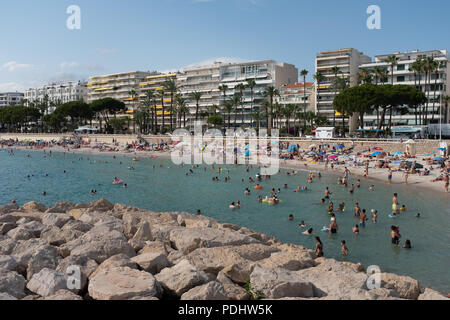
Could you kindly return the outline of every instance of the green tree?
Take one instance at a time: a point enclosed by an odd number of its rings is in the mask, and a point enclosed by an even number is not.
[[[191,93],[191,98],[196,101],[196,107],[195,120],[198,121],[199,113],[199,103],[203,95],[203,93],[195,91]]]
[[[302,97],[304,104],[303,102],[303,107],[304,117],[306,114],[307,105],[306,103],[307,99],[306,94],[307,96],[306,81],[306,76],[308,75],[308,71],[305,69],[303,69],[300,73],[300,74],[303,78],[303,98]],[[305,129],[306,125],[306,117],[305,118],[304,127]]]
[[[105,98],[93,101],[90,105],[90,107],[99,120],[100,122],[100,129],[101,127],[101,121],[104,121],[104,123],[108,123],[111,113],[115,117],[117,112],[122,112],[126,110],[125,104],[121,101],[111,98]]]
[[[176,94],[178,89],[176,83],[176,81],[172,79],[170,79],[165,82],[163,86],[166,91],[170,93],[170,99],[171,97],[170,106],[170,127],[171,133],[173,130],[173,114],[175,111],[174,102],[174,98]]]
[[[243,96],[244,98],[244,92],[246,88],[246,85],[242,84],[238,84],[235,88],[235,90],[239,91],[240,99],[241,97],[240,104],[242,116],[241,124],[244,125],[245,121],[245,117],[244,113],[245,109],[243,102],[244,101]]]
[[[336,84],[336,80],[338,79],[338,76],[341,72],[340,68],[336,66],[335,66],[333,67],[332,67],[331,71],[334,75],[334,80],[333,80]],[[336,127],[336,112],[334,112],[333,117],[333,127]],[[338,91],[338,87],[336,86],[334,86],[334,95],[336,98]]]
[[[321,72],[317,72],[314,76],[315,82],[316,80],[316,102],[317,106],[319,102],[319,98],[320,84],[323,83],[325,81],[325,77]],[[317,112],[319,115],[319,108],[317,108]]]
[[[271,132],[273,125],[273,108],[274,98],[280,95],[279,91],[274,86],[271,86],[267,87],[264,93],[264,97],[268,98],[269,105],[268,105],[270,109],[267,113],[266,111],[267,127],[269,133]]]

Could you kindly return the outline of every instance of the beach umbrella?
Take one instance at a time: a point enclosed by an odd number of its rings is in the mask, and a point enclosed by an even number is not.
[[[336,159],[339,157],[335,155],[332,155],[327,158],[329,159]]]
[[[342,144],[341,144],[337,146],[337,149],[343,149],[346,147]]]
[[[395,156],[399,155],[403,155],[403,153],[401,152],[395,152],[391,155]]]
[[[439,151],[446,151],[446,148],[438,148]]]
[[[436,157],[431,160],[435,161],[444,161],[445,159],[441,157]]]
[[[377,151],[379,152],[375,152],[370,155],[375,157],[376,156],[378,156],[382,154],[382,152]]]
[[[323,156],[321,155],[326,155],[326,153],[325,152],[321,152],[317,154],[319,155]]]

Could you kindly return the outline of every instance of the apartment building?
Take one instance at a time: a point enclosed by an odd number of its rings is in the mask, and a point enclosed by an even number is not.
[[[195,120],[196,106],[197,102],[192,96],[193,92],[201,92],[202,94],[199,104],[199,111],[206,111],[214,106],[222,106],[225,101],[231,99],[235,93],[241,93],[240,84],[247,85],[250,79],[254,81],[254,86],[252,90],[248,87],[242,90],[243,95],[241,104],[237,108],[236,116],[233,110],[233,124],[236,117],[236,126],[246,125],[255,126],[256,124],[253,114],[261,110],[262,104],[265,98],[264,94],[267,88],[272,86],[279,90],[286,84],[295,84],[298,80],[298,70],[295,66],[285,63],[278,63],[272,60],[265,60],[240,63],[225,64],[218,62],[212,64],[212,65],[186,69],[177,77],[178,86],[182,95],[188,99],[188,105],[190,109],[191,120]],[[218,88],[225,85],[227,89],[225,95]]]
[[[332,123],[334,116],[340,118],[340,114],[335,112],[333,106],[334,97],[341,91],[341,87],[335,85],[337,78],[341,78],[344,83],[349,87],[352,87],[358,85],[358,77],[359,67],[372,61],[370,57],[354,48],[345,48],[340,50],[320,52],[316,57],[316,73],[320,72],[325,77],[325,81],[320,82],[320,86],[316,86],[317,100],[315,103],[315,109],[317,114],[327,116],[328,120]],[[337,73],[334,72],[334,67],[337,67]],[[356,120],[351,120],[352,124]]]
[[[428,99],[428,123],[433,122],[438,123],[441,119],[444,121],[450,119],[449,110],[445,110],[445,103],[442,103],[442,97],[450,95],[450,70],[448,64],[450,56],[447,50],[435,50],[423,51],[416,50],[409,52],[397,52],[386,54],[376,56],[374,62],[364,64],[359,67],[362,69],[373,71],[375,67],[379,67],[384,68],[389,71],[389,76],[386,83],[392,83],[390,64],[384,61],[391,55],[396,55],[398,59],[398,63],[394,68],[393,85],[400,84],[414,86],[425,92]],[[425,73],[419,74],[410,69],[412,65],[415,61],[431,57],[441,65],[437,70],[433,70],[431,74],[428,78],[426,88],[425,85]],[[416,125],[416,118],[414,109],[409,109],[408,114],[393,113],[392,121],[394,125]],[[376,112],[365,115],[365,125],[371,127],[378,126]],[[419,126],[423,123],[417,123]]]
[[[133,110],[138,108],[139,104],[141,83],[145,82],[147,76],[152,74],[148,72],[134,71],[132,72],[128,72],[105,75],[90,77],[90,80],[88,84],[87,102],[90,103],[96,100],[107,98],[112,98],[124,102],[127,108],[126,113],[132,116]]]
[[[145,77],[143,81],[139,83],[139,95],[140,101],[145,101],[148,91],[152,91],[154,95],[154,100],[153,102],[156,106],[157,112],[156,112],[158,119],[158,125],[162,125],[163,103],[164,105],[164,124],[166,127],[170,126],[170,117],[172,113],[170,110],[170,106],[176,107],[175,105],[175,101],[172,101],[171,93],[164,89],[166,81],[172,81],[177,82],[177,73],[173,73],[165,74],[155,72],[155,73]],[[172,120],[175,122],[175,119]]]
[[[5,93],[0,93],[0,108],[2,107],[20,105],[22,102],[24,98],[24,93],[14,92],[7,92]]]
[[[44,102],[46,98],[50,106],[48,113],[52,113],[57,105],[60,105],[68,102],[75,101],[86,101],[87,93],[87,83],[79,81],[80,82],[70,82],[59,84],[51,84],[37,88],[33,88],[26,91],[24,97],[26,101],[26,105],[30,105]]]
[[[277,102],[283,105],[291,104],[295,104],[301,106],[302,110],[306,103],[306,111],[315,111],[315,87],[313,82],[306,82],[306,88],[304,83],[298,83],[286,85],[282,86],[280,90],[280,97],[277,98]]]

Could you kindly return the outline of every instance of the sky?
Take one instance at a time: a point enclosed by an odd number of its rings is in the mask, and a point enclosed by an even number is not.
[[[372,57],[382,54],[415,50],[450,49],[450,18],[450,1],[446,0],[319,0],[100,0],[1,0],[0,5],[2,16],[0,23],[0,91],[19,91],[53,82],[87,80],[90,76],[131,71],[159,71],[178,70],[186,66],[207,61],[214,61],[220,58],[225,61],[240,61],[269,59],[293,64],[300,70],[305,69],[309,71],[308,81],[312,79],[316,54],[321,51],[353,47]],[[381,30],[368,30],[366,23],[370,15],[366,12],[369,5],[378,5],[381,11]],[[66,23],[70,15],[66,11],[70,5],[77,5],[81,11],[81,28],[77,30],[68,30]]]

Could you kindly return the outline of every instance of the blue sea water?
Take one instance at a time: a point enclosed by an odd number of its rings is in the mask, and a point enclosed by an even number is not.
[[[118,156],[97,156],[54,152],[52,156],[41,152],[16,151],[12,157],[4,149],[0,153],[0,204],[7,204],[14,198],[20,205],[32,200],[50,206],[58,201],[87,202],[101,198],[105,198],[114,203],[126,204],[155,211],[183,211],[195,213],[199,208],[203,214],[223,222],[232,223],[274,236],[285,242],[303,245],[314,249],[314,238],[301,234],[304,230],[298,226],[303,219],[323,241],[325,256],[342,261],[340,240],[346,240],[350,253],[344,260],[362,263],[366,266],[378,265],[382,271],[411,276],[419,280],[421,284],[445,292],[450,292],[450,198],[442,193],[426,190],[412,186],[392,185],[362,179],[362,187],[352,195],[348,190],[337,184],[337,176],[328,173],[309,186],[311,193],[293,193],[297,185],[306,185],[307,172],[301,172],[296,176],[287,176],[285,169],[271,179],[260,183],[266,189],[257,191],[248,182],[249,176],[254,178],[258,171],[256,167],[247,172],[244,166],[226,166],[220,175],[209,167],[203,166],[194,170],[194,174],[186,176],[191,166],[180,168],[172,164],[170,160],[144,159],[133,163],[130,157]],[[327,185],[333,193],[332,198],[336,208],[341,201],[346,203],[345,213],[336,213],[339,230],[336,235],[321,232],[322,227],[329,225],[330,217],[327,213],[327,205],[321,205],[320,200]],[[357,237],[352,232],[352,228],[359,220],[353,216],[353,206],[357,201],[370,217],[370,209],[377,209],[379,213],[378,224],[373,224],[370,219]],[[410,238],[413,248],[409,250],[393,246],[390,239],[390,228],[392,224],[400,226],[401,243]],[[272,188],[281,188],[280,198],[284,202],[276,206],[258,203],[257,195],[267,196]],[[399,202],[406,205],[408,210],[395,219],[389,218],[392,196],[396,191],[399,195]],[[111,184],[115,176],[126,181],[128,188]],[[243,203],[240,210],[231,211],[228,205],[239,200]],[[243,195],[246,187],[251,188],[251,196]],[[369,184],[375,184],[375,192],[368,191]],[[99,193],[93,196],[88,192],[95,188]],[[229,174],[231,181],[224,183],[223,178]],[[214,176],[220,176],[220,182],[211,181]],[[290,214],[294,214],[294,221],[287,221]],[[357,178],[351,177],[350,183],[355,183]],[[134,171],[127,170],[130,165],[135,167]],[[420,211],[421,218],[414,217]],[[282,187],[288,183],[288,190]],[[41,196],[44,190],[48,196]]]

